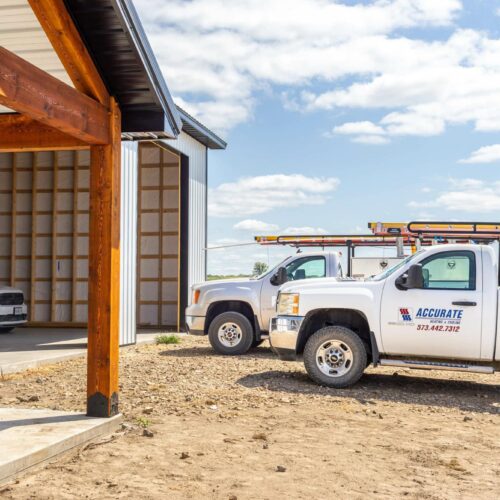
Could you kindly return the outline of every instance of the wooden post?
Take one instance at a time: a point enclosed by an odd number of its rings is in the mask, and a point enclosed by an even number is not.
[[[119,332],[120,252],[120,178],[121,120],[119,108],[111,97],[110,110],[110,131],[111,141],[109,145],[91,146],[90,185],[90,213],[88,335],[87,411],[87,415],[97,417],[109,417],[118,413],[118,378]]]

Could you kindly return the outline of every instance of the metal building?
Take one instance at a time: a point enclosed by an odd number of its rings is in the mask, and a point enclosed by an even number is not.
[[[224,149],[227,144],[185,112],[174,105],[133,7],[129,1],[94,0],[87,2],[68,0],[65,5],[95,61],[104,70],[103,77],[120,104],[122,115],[121,177],[120,342],[124,344],[135,342],[136,326],[177,329],[183,326],[182,312],[188,300],[189,285],[205,278],[207,149]],[[0,284],[23,289],[29,308],[29,324],[41,326],[86,326],[88,315],[89,224],[90,152],[84,142],[75,150],[60,141],[54,151],[46,147],[21,147],[18,142],[5,142],[9,136],[3,135],[0,151]],[[2,45],[69,86],[72,82],[30,6],[26,0],[0,0],[0,34]],[[0,117],[11,118],[22,124],[22,118],[10,109],[0,106]],[[118,48],[122,56],[109,59],[109,54]]]
[[[183,328],[183,311],[187,304],[190,285],[205,279],[206,271],[207,161],[208,149],[223,149],[227,144],[183,111],[179,110],[184,128],[177,140],[122,141],[121,210],[121,274],[120,343],[125,344],[135,343],[136,327],[178,330]],[[85,326],[88,310],[89,178],[89,150],[56,151],[0,153],[0,174],[3,180],[0,195],[0,286],[7,285],[22,289],[29,307],[29,324],[35,326]]]

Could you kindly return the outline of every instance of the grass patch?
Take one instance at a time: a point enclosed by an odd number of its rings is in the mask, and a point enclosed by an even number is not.
[[[147,429],[151,423],[152,422],[148,419],[144,417],[138,417],[136,421],[139,426],[145,429]]]
[[[156,344],[178,344],[182,341],[181,340],[177,335],[161,335],[156,337]]]

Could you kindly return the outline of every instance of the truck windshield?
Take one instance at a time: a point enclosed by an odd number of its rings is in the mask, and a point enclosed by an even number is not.
[[[423,248],[415,253],[407,257],[403,260],[394,266],[378,274],[366,279],[372,281],[380,281],[385,279],[391,275],[399,269],[403,267],[408,263],[413,260],[425,250]]]
[[[266,276],[278,270],[290,257],[287,257],[280,262],[280,263],[273,267],[265,271],[261,274],[257,276],[252,277],[251,279],[253,280],[257,280],[261,279]]]

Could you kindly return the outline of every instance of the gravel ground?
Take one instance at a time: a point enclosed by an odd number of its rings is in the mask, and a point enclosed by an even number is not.
[[[497,499],[500,485],[500,376],[371,368],[354,388],[339,391],[317,386],[307,379],[302,363],[279,362],[265,345],[242,357],[224,357],[214,354],[205,338],[183,337],[180,345],[128,347],[122,351],[120,407],[126,421],[121,431],[108,438],[81,448],[0,488],[0,497],[8,499],[120,498],[223,499],[325,498]],[[0,383],[0,405],[85,410],[85,360],[79,359],[4,378]]]

